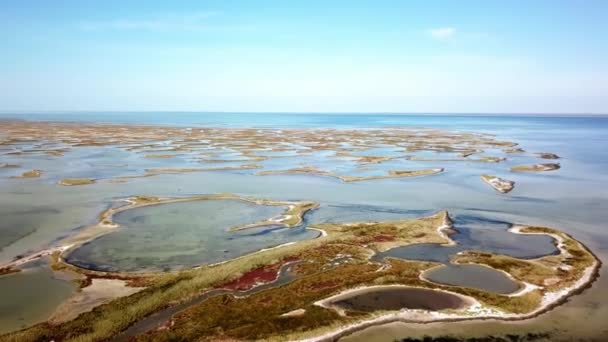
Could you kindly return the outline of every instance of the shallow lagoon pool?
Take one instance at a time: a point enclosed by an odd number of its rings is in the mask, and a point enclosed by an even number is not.
[[[85,244],[71,252],[66,259],[70,263],[87,268],[106,271],[138,271],[169,270],[185,268],[224,261],[264,248],[272,247],[288,242],[316,237],[320,233],[303,228],[277,229],[248,229],[236,232],[228,231],[231,227],[256,222],[277,216],[285,210],[284,206],[259,205],[239,200],[203,200],[198,201],[170,203],[131,209],[116,214],[114,220],[122,228]]]

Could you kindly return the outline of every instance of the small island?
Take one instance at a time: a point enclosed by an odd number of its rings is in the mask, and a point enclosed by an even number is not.
[[[480,178],[486,183],[496,190],[502,193],[507,193],[511,191],[514,187],[515,182],[501,178],[498,177],[494,175],[481,175]]]
[[[560,159],[560,158],[557,154],[544,152],[540,152],[542,153],[537,153],[538,156],[543,159]]]
[[[15,176],[12,178],[39,178],[42,174],[42,170],[39,170],[36,169],[28,171],[22,173],[21,175]]]
[[[303,174],[325,176],[336,178],[341,180],[344,182],[355,182],[373,180],[395,178],[413,177],[431,175],[443,172],[443,168],[416,170],[389,170],[387,175],[369,176],[355,176],[339,175],[332,172],[317,169],[316,167],[310,166],[303,167],[284,170],[275,170],[263,171],[256,173],[256,175],[263,176],[269,175],[292,174]]]
[[[556,163],[544,163],[546,164],[524,165],[523,165],[511,167],[511,171],[522,172],[534,172],[551,171],[560,169],[560,164]]]
[[[95,183],[95,179],[91,178],[64,178],[66,179],[61,179],[58,183],[59,185],[68,186],[73,186],[86,185]]]

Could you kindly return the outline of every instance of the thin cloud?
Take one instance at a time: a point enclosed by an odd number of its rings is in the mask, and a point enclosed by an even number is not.
[[[118,30],[151,31],[195,31],[204,30],[215,29],[219,28],[210,24],[208,19],[216,16],[220,14],[219,12],[207,11],[209,12],[202,12],[183,14],[168,14],[160,16],[148,18],[126,19],[121,19],[102,21],[88,21],[80,23],[80,28],[89,31]]]
[[[456,33],[456,29],[452,27],[444,27],[440,28],[436,28],[428,30],[428,34],[435,39],[441,40],[445,40],[449,39],[455,35]]]

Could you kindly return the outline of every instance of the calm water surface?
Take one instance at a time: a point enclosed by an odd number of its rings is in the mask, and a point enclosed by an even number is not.
[[[230,227],[258,222],[281,214],[286,208],[282,206],[272,206],[260,205],[238,200],[204,200],[188,202],[174,203],[137,208],[121,212],[114,216],[114,221],[120,225],[120,229],[83,245],[68,255],[66,261],[80,266],[101,271],[144,271],[177,269],[228,260],[260,249],[279,245],[283,243],[316,237],[318,232],[301,228],[272,230],[260,228],[229,232]]]

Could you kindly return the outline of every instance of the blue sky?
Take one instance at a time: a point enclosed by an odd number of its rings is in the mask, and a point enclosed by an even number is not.
[[[353,112],[608,113],[608,1],[250,1],[54,1],[7,0],[0,3],[0,110],[117,110]]]

